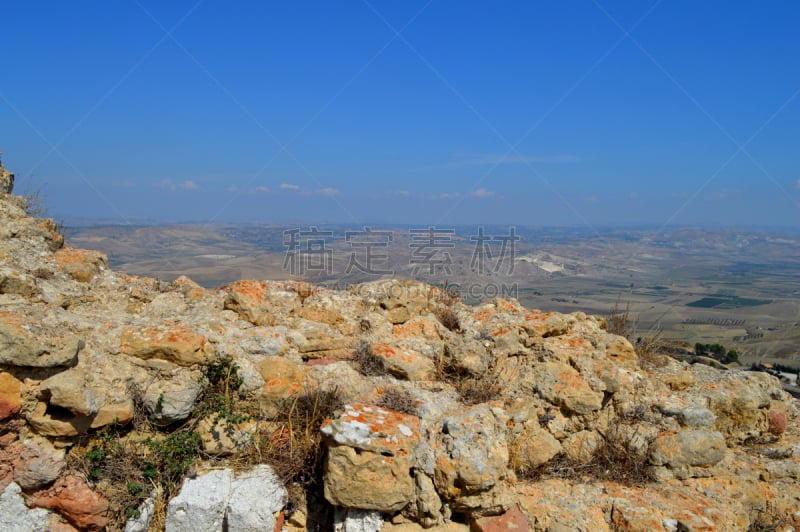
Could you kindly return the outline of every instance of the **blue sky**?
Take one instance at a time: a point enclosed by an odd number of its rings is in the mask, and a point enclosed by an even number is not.
[[[599,0],[502,2],[430,1],[254,2],[121,0],[114,2],[7,2],[3,7],[0,143],[4,164],[18,175],[18,191],[41,189],[52,215],[65,219],[94,218],[122,223],[149,220],[210,222],[237,221],[457,224],[502,223],[541,225],[800,225],[800,33],[800,4],[794,2]]]

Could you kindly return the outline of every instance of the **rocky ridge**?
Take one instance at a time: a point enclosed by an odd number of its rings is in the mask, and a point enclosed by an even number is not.
[[[4,530],[298,530],[331,525],[337,530],[678,530],[744,530],[770,524],[790,531],[800,527],[800,441],[797,405],[772,375],[688,365],[666,358],[658,366],[645,363],[625,338],[608,333],[604,319],[579,313],[565,315],[523,308],[514,300],[498,299],[470,308],[440,289],[414,281],[375,281],[338,292],[300,282],[244,280],[210,291],[183,277],[169,283],[112,271],[103,253],[66,247],[54,221],[27,216],[25,199],[12,194],[13,176],[0,167],[0,527]],[[280,422],[310,396],[314,400],[306,420],[315,417],[319,400],[336,398],[335,405],[317,424],[304,427],[321,460],[317,469],[281,474],[302,433],[300,426]],[[142,478],[157,479],[157,455],[174,459],[154,487],[105,475],[115,467],[119,445],[136,458]],[[119,512],[120,492],[128,504]]]

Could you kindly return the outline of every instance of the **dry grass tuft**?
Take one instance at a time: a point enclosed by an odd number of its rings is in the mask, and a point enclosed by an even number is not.
[[[353,359],[360,374],[367,376],[378,376],[387,375],[387,371],[383,363],[382,359],[374,354],[368,342],[362,341],[354,351]]]
[[[633,345],[642,369],[651,369],[664,366],[667,362],[668,355],[660,353],[665,345],[660,330],[656,330],[654,334],[647,336],[640,336],[638,329],[638,318],[632,319],[630,313],[631,301],[627,302],[625,308],[621,309],[618,300],[611,309],[606,319],[606,330],[610,333],[625,337]]]
[[[379,407],[394,411],[416,416],[418,415],[419,403],[408,391],[396,388],[388,388],[383,394],[377,404]]]
[[[441,351],[436,361],[436,376],[437,380],[449,383],[454,386],[462,401],[468,405],[474,405],[490,401],[498,398],[502,391],[502,385],[499,377],[493,368],[489,368],[484,374],[475,376],[462,368],[455,366],[447,345],[443,343]]]
[[[527,468],[521,461],[519,448],[512,445],[510,449],[510,463],[520,477],[536,481],[548,478],[559,478],[577,480],[608,481],[631,486],[641,486],[654,481],[646,456],[635,450],[633,443],[637,433],[620,430],[623,425],[632,426],[645,415],[644,411],[635,410],[626,417],[618,419],[604,436],[603,442],[587,463],[575,462],[562,453],[536,469]]]

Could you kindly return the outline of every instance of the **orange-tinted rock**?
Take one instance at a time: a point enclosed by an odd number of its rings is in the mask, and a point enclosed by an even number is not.
[[[184,366],[203,363],[207,354],[206,347],[206,338],[185,327],[176,325],[161,325],[161,326],[141,328],[129,327],[123,330],[120,342],[120,353],[144,359],[156,358],[166,360]]]
[[[523,514],[518,505],[515,505],[502,515],[481,518],[473,522],[472,530],[476,532],[499,532],[510,531],[522,532],[530,530],[530,524],[526,516]]]
[[[768,412],[769,430],[770,434],[779,435],[785,432],[787,424],[787,418],[784,403],[779,401],[772,401]]]
[[[60,479],[49,489],[32,494],[27,499],[27,503],[32,507],[48,508],[57,512],[63,516],[72,524],[79,528],[91,530],[100,530],[108,524],[108,517],[109,501],[107,497],[91,489],[79,476],[68,476]]]
[[[240,317],[256,325],[274,325],[277,319],[286,315],[301,305],[301,299],[296,291],[288,290],[280,285],[250,280],[240,280],[224,287],[223,291],[227,293],[224,303],[224,308],[238,313]]]
[[[378,342],[373,342],[370,346],[372,353],[381,360],[387,371],[398,377],[413,381],[423,381],[432,379],[435,373],[434,362],[408,347],[403,345],[390,345]]]
[[[81,282],[88,282],[95,276],[108,267],[108,263],[107,256],[103,253],[98,251],[68,248],[62,248],[53,255],[53,259],[60,270],[69,275],[74,279]]]
[[[264,358],[256,367],[265,382],[259,397],[259,402],[262,413],[268,417],[274,417],[284,401],[289,400],[293,396],[306,391],[309,385],[305,367],[285,358],[274,356]]]
[[[0,375],[0,421],[7,419],[19,412],[21,404],[21,383],[13,375],[3,372]]]
[[[411,470],[413,453],[419,443],[420,435],[419,418],[370,405],[354,404],[345,406],[345,412],[335,419],[326,421],[321,430],[332,442],[328,452],[324,480],[325,499],[338,506],[392,512],[405,508],[415,497],[415,485]]]

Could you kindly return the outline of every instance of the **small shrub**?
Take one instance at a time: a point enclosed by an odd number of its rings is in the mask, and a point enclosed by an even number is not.
[[[418,416],[418,401],[406,390],[394,388],[388,388],[383,394],[377,404],[379,407],[406,414]]]
[[[667,361],[667,356],[659,352],[664,344],[661,338],[661,331],[656,331],[655,335],[644,337],[638,336],[638,319],[632,320],[630,313],[630,300],[626,305],[624,310],[620,308],[618,300],[611,309],[606,319],[606,330],[610,333],[625,337],[633,346],[638,358],[640,366],[644,369],[650,369],[664,366]]]
[[[353,360],[356,364],[359,373],[365,376],[379,376],[388,374],[381,358],[374,354],[368,342],[362,341],[355,350],[353,356]]]
[[[496,399],[500,394],[502,390],[501,382],[496,372],[491,368],[481,375],[476,376],[455,365],[447,345],[443,344],[442,349],[436,361],[436,376],[438,380],[452,384],[465,404],[472,405],[483,403]]]
[[[444,306],[446,307],[441,307],[435,312],[435,316],[441,324],[449,330],[455,332],[460,332],[461,328],[460,323],[458,318],[451,308]]]
[[[780,515],[773,509],[768,508],[765,510],[759,509],[755,509],[750,512],[750,525],[747,532],[777,532],[783,530],[794,530],[791,528],[787,528],[788,520],[786,516]]]

